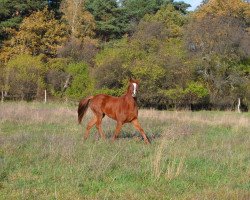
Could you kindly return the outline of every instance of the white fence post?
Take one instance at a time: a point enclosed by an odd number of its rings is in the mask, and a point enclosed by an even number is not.
[[[4,91],[2,89],[1,94],[1,101],[3,104],[4,100]]]
[[[241,112],[240,107],[241,105],[241,101],[239,97],[238,99],[237,110],[239,114]]]
[[[47,90],[45,90],[44,97],[44,103],[47,103]]]

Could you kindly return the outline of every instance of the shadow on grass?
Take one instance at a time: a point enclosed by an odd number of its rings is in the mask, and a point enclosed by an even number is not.
[[[141,141],[143,142],[144,140],[140,133],[139,132],[135,132],[121,131],[116,140],[124,139],[128,139],[137,141]],[[153,134],[151,133],[147,134],[146,132],[146,135],[149,141],[151,142],[156,139],[162,137],[162,135],[161,133]],[[89,138],[91,138],[97,141],[101,140],[101,138],[97,130],[93,130],[90,135]],[[110,131],[106,131],[105,134],[107,140],[112,140],[112,139],[114,132]]]

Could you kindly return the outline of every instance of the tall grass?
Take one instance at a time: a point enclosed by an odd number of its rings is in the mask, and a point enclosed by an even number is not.
[[[146,132],[152,140],[152,145],[144,145],[141,136],[129,124],[123,127],[120,138],[112,144],[109,139],[105,141],[95,139],[96,130],[92,129],[90,139],[83,142],[83,133],[87,122],[92,115],[89,111],[83,121],[83,125],[77,125],[76,105],[58,104],[22,103],[6,103],[0,104],[0,199],[250,199],[250,159],[249,155],[250,149],[250,113],[218,112],[205,112],[140,110],[139,119]],[[111,136],[115,128],[115,122],[104,117],[103,128],[107,136]]]

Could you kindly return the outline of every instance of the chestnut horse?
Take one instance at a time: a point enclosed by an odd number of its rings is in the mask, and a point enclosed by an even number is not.
[[[102,120],[105,115],[117,121],[115,132],[112,138],[113,142],[116,139],[124,123],[129,123],[131,122],[134,126],[140,133],[144,139],[145,143],[150,143],[144,131],[138,121],[138,109],[136,101],[136,96],[138,89],[138,85],[139,81],[131,79],[126,93],[119,97],[115,97],[103,94],[100,94],[95,96],[91,96],[81,100],[79,103],[78,112],[78,120],[79,124],[80,124],[87,110],[88,106],[89,106],[94,114],[93,118],[87,125],[86,131],[84,136],[84,140],[88,138],[91,129],[95,124],[101,137],[105,140],[105,135],[102,129],[101,124]]]

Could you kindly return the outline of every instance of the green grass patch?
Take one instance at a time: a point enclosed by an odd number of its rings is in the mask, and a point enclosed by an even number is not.
[[[152,145],[145,145],[138,134],[131,125],[126,125],[118,140],[113,143],[109,141],[95,140],[94,134],[96,130],[92,130],[90,139],[83,142],[83,131],[90,116],[85,117],[83,126],[77,125],[75,108],[72,106],[34,103],[30,104],[22,103],[9,103],[0,105],[0,111],[6,112],[0,120],[0,199],[250,199],[250,184],[249,180],[250,168],[250,157],[249,114],[243,114],[224,112],[188,112],[144,111],[140,112],[140,121],[147,134],[156,136],[152,141]],[[104,132],[110,136],[114,133],[115,123],[110,120],[105,120],[103,124]],[[35,113],[35,117],[30,116],[30,113]]]

